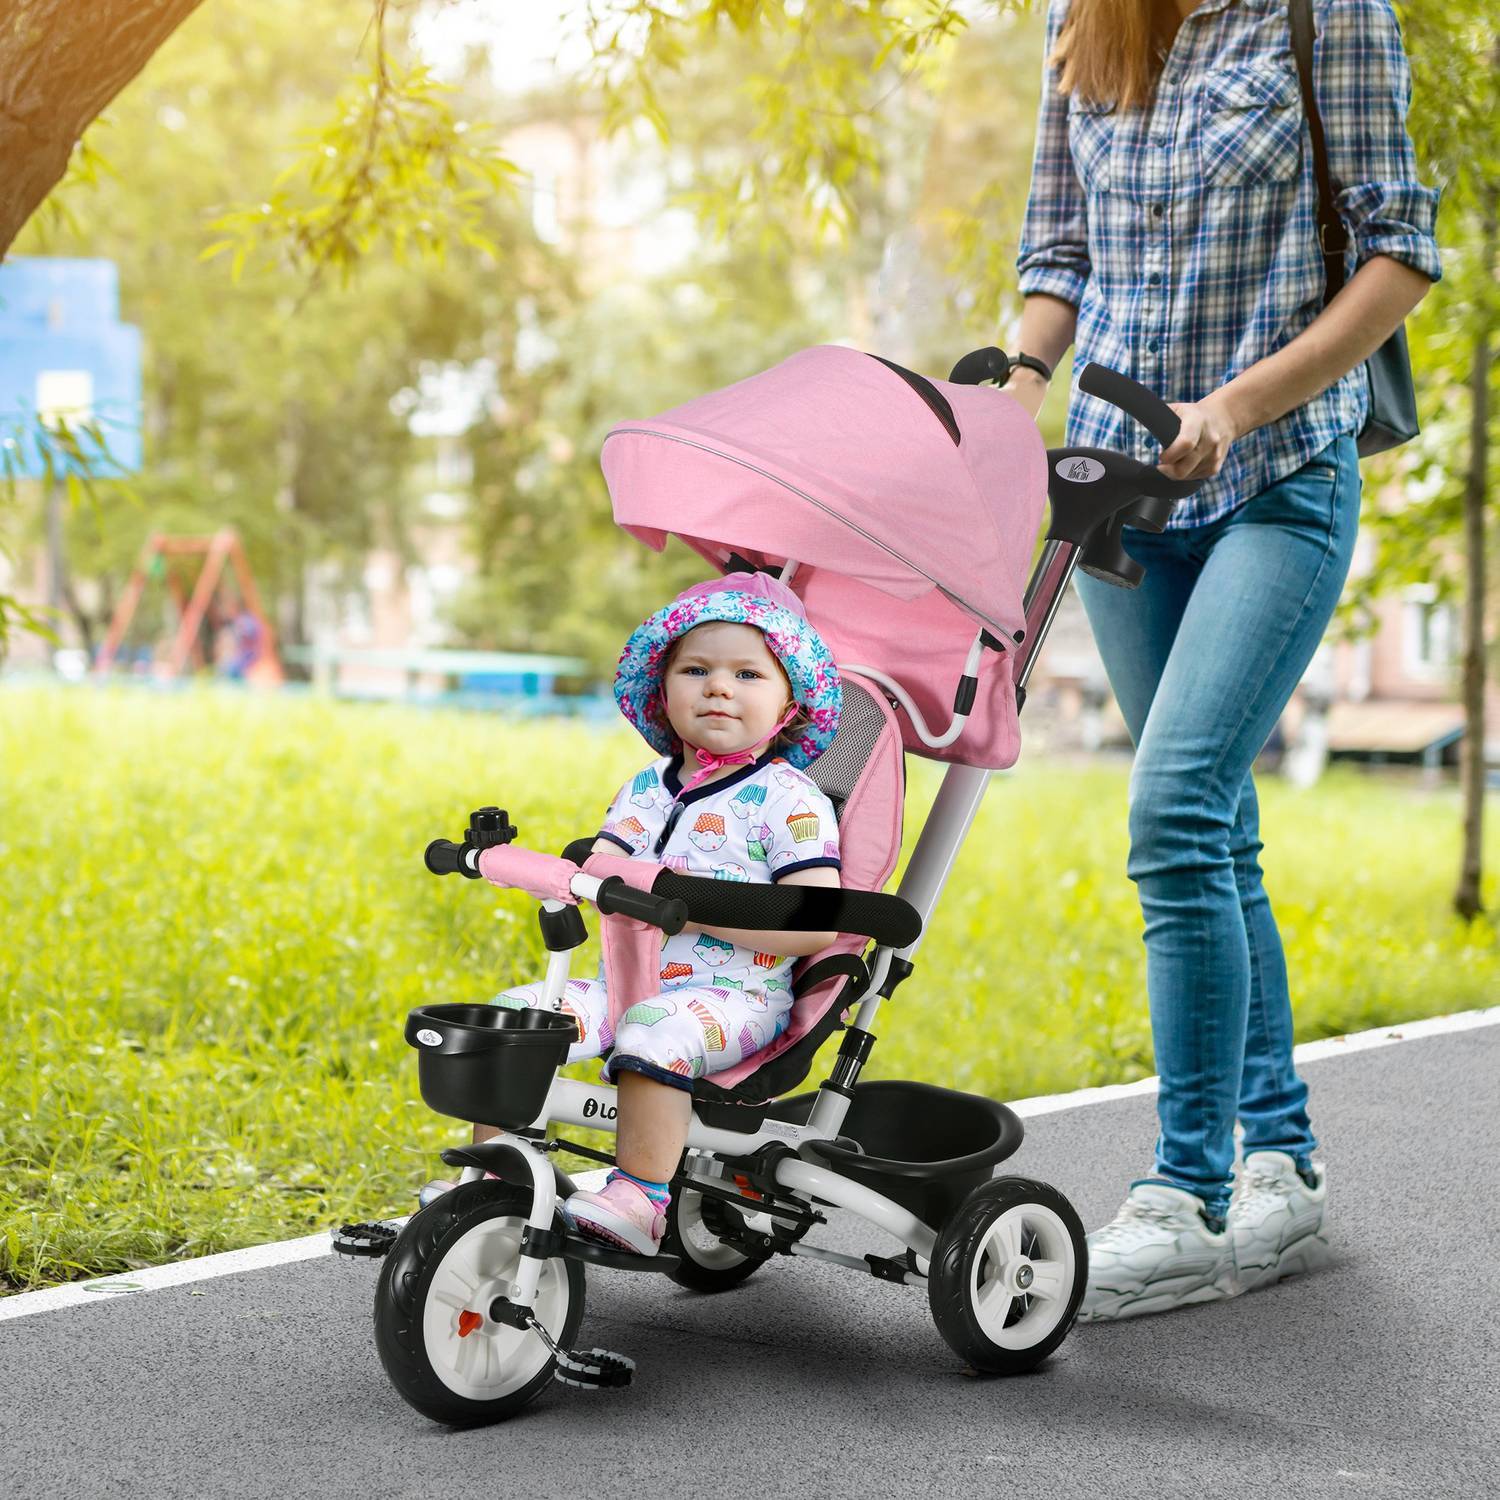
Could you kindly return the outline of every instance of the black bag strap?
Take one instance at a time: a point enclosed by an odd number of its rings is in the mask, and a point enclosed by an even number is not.
[[[1289,0],[1288,8],[1293,47],[1305,115],[1309,124],[1318,197],[1317,222],[1320,248],[1325,264],[1325,306],[1342,288],[1345,281],[1345,255],[1349,242],[1347,230],[1335,206],[1337,187],[1330,175],[1325,134],[1313,84],[1312,61],[1314,30],[1311,0]]]

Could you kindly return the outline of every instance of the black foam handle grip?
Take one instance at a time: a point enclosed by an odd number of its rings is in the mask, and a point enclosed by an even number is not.
[[[688,920],[688,908],[684,901],[674,898],[666,898],[638,890],[617,876],[609,876],[602,882],[594,903],[601,913],[627,916],[657,927],[669,935],[680,933]]]
[[[459,873],[471,879],[480,879],[478,868],[470,868],[465,858],[470,846],[438,838],[428,845],[424,854],[424,863],[430,872],[439,875]]]
[[[1142,423],[1166,449],[1176,437],[1181,425],[1179,418],[1164,401],[1142,384],[1106,366],[1090,361],[1081,373],[1078,383],[1080,390],[1115,405]]]

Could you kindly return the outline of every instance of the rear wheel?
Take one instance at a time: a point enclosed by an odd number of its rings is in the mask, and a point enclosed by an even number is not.
[[[375,1297],[375,1335],[380,1359],[397,1390],[415,1409],[434,1420],[456,1426],[480,1425],[509,1418],[540,1394],[552,1379],[555,1359],[536,1332],[496,1321],[489,1316],[494,1298],[509,1296],[520,1265],[520,1240],[531,1205],[531,1192],[499,1181],[480,1181],[456,1187],[413,1215],[385,1258]],[[583,1267],[558,1255],[544,1262],[533,1312],[557,1344],[571,1349],[584,1311]]]
[[[770,1257],[765,1254],[749,1254],[726,1242],[726,1237],[744,1228],[744,1219],[736,1208],[689,1188],[677,1190],[668,1208],[662,1250],[680,1258],[677,1268],[667,1274],[672,1281],[691,1290],[708,1293],[726,1290],[742,1283]]]
[[[1065,1196],[1045,1183],[1011,1176],[981,1184],[962,1203],[940,1232],[931,1265],[928,1296],[937,1329],[953,1351],[976,1371],[1019,1374],[1037,1366],[1060,1345],[1072,1325],[1087,1284],[1087,1245],[1081,1221]]]

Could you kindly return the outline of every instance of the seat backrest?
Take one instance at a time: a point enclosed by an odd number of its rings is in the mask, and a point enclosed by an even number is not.
[[[841,669],[844,692],[838,728],[832,745],[807,768],[807,773],[829,797],[839,822],[841,883],[847,889],[882,891],[900,855],[905,781],[901,730],[890,702],[874,682]],[[715,1102],[748,1102],[750,1093],[764,1099],[788,1091],[805,1077],[817,1046],[833,1027],[826,1023],[848,981],[842,974],[796,996],[788,1029],[773,1043],[743,1063],[694,1084],[694,1098]],[[867,940],[857,935],[841,935],[835,944],[798,962],[793,979],[817,962],[836,954],[862,954]]]

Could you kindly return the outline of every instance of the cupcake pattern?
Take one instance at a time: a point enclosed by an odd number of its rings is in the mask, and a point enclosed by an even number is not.
[[[786,1033],[793,1013],[790,993],[774,995],[745,992],[727,985],[673,990],[635,1003],[621,1016],[617,1038],[608,1023],[609,997],[604,979],[569,980],[563,1010],[576,1020],[580,1037],[569,1050],[568,1062],[578,1062],[615,1049],[605,1069],[605,1078],[618,1077],[617,1063],[651,1074],[662,1072],[694,1080],[733,1066]],[[511,1009],[540,1008],[546,985],[535,981],[500,993],[492,1003]]]
[[[727,840],[727,832],[725,820],[722,814],[709,812],[699,813],[694,821],[690,836],[693,845],[704,852],[713,852],[722,848]]]
[[[762,883],[808,867],[840,868],[839,830],[832,805],[811,777],[777,756],[749,772],[698,788],[682,799],[680,768],[674,757],[664,757],[627,781],[609,807],[601,831],[633,856],[653,861],[679,874],[742,883]],[[752,950],[701,932],[663,936],[659,972],[663,991],[675,994],[708,986],[761,1002],[768,998],[790,1006],[793,960],[766,950]],[[771,1028],[762,1025],[761,1034],[769,1040]]]

